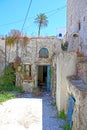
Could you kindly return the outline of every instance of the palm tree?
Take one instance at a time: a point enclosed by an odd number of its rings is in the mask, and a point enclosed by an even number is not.
[[[42,27],[46,27],[48,24],[48,20],[47,16],[43,13],[40,14],[36,16],[38,17],[36,17],[34,22],[38,25],[38,36],[40,36],[40,31]]]

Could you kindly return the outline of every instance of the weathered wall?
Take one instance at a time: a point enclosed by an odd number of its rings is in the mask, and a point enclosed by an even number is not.
[[[37,82],[38,70],[38,65],[52,65],[52,59],[54,55],[55,54],[59,52],[61,52],[61,40],[60,40],[56,37],[38,37],[32,38],[34,37],[30,38],[27,41],[26,45],[24,47],[24,43],[23,39],[18,40],[18,44],[16,43],[15,42],[14,46],[7,46],[7,58],[8,62],[14,62],[14,58],[15,59],[17,55],[21,58],[22,64],[27,64],[25,63],[31,64],[32,76],[32,81],[28,83],[29,82],[25,82],[25,84],[23,80],[23,88],[27,88],[25,87],[28,86],[32,84],[32,87],[37,86]],[[49,57],[47,58],[40,58],[39,56],[39,52],[41,48],[47,48],[49,53]],[[22,81],[22,79],[21,78],[17,78],[17,80],[16,80],[18,85],[20,85]],[[19,77],[19,75],[17,74],[18,76],[16,77]],[[32,82],[34,83],[31,83]]]
[[[0,76],[5,66],[5,57],[4,53],[0,48]]]
[[[1,40],[0,38],[0,76],[5,66],[5,40]]]
[[[73,114],[72,118],[73,122],[72,130],[86,130],[87,126],[87,115],[86,117],[87,113],[87,85],[82,82],[84,81],[80,80],[77,80],[79,79],[75,80],[69,79],[67,81],[68,86],[67,84],[67,92],[68,96],[71,95],[75,98],[76,101],[75,102]]]
[[[67,114],[69,102],[69,97],[72,96],[74,97],[75,101],[74,110],[72,114],[72,122],[73,120],[72,130],[86,130],[87,124],[87,112],[86,107],[87,109],[87,85],[85,81],[84,83],[84,77],[86,77],[87,71],[87,62],[80,62],[82,61],[86,61],[86,58],[78,58],[76,53],[72,52],[64,52],[57,55],[57,80],[56,95],[56,99],[57,107],[58,111],[60,111],[64,110],[66,114]]]
[[[82,79],[85,84],[87,84],[87,61],[83,62],[79,62],[77,65],[77,68],[78,76]]]
[[[64,109],[66,112],[67,110],[67,102],[68,98],[67,91],[67,81],[66,77],[71,75],[75,75],[76,73],[76,68],[77,58],[76,53],[70,52],[71,53],[66,52],[62,52],[64,53],[60,53],[57,57],[57,80],[56,95],[56,99],[58,111],[60,111]]]
[[[52,63],[51,72],[51,85],[52,89],[51,87],[52,91],[52,96],[55,97],[56,97],[56,92],[57,78],[56,74],[57,72],[57,60],[56,62],[57,58],[57,55],[54,55],[52,59]]]
[[[72,34],[78,33],[82,39],[82,50],[87,57],[87,34],[86,36],[87,32],[87,1],[85,0],[67,0],[67,38],[68,42],[70,38],[71,38]],[[69,42],[69,44],[72,44],[72,42]]]
[[[5,40],[0,39],[0,49],[4,51],[2,52],[5,52]]]
[[[83,43],[82,39],[79,35],[80,34],[75,34],[73,35],[73,34],[69,37],[68,41],[69,43],[68,47],[68,51],[73,51],[77,52],[77,51],[81,53],[82,51],[83,53]],[[76,38],[74,35],[77,35]]]
[[[45,59],[38,59],[39,55],[39,52],[41,48],[47,48],[49,52],[49,60],[55,51],[55,53],[62,51],[61,50],[61,40],[60,40],[56,37],[38,37],[40,38],[36,37],[35,38],[31,37],[33,38],[29,38],[26,45],[25,46],[23,45],[24,43],[23,39],[18,40],[18,46],[15,42],[14,46],[8,47],[7,48],[8,55],[7,57],[9,58],[9,62],[13,62],[17,54],[20,58],[21,57],[22,62],[23,62],[27,63],[28,61],[32,63],[35,62],[42,63],[43,60],[45,60],[46,63],[47,61],[49,65],[49,61]],[[9,54],[9,49],[10,51],[10,57]]]

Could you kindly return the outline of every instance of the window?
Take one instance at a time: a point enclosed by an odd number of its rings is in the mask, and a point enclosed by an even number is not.
[[[81,24],[79,20],[78,24],[78,28],[80,31],[81,27]]]
[[[31,77],[31,65],[29,64],[24,64],[23,67],[24,77],[25,79]]]
[[[76,33],[74,34],[73,35],[74,39],[75,38],[80,36]]]
[[[62,37],[62,33],[59,33],[59,37]]]
[[[26,65],[24,65],[24,72],[26,72]]]
[[[85,21],[85,15],[83,18],[83,21]]]
[[[40,48],[39,54],[39,58],[48,58],[49,54],[48,49],[46,48],[42,48],[41,50]]]
[[[29,76],[31,76],[31,65],[29,65]]]
[[[72,25],[72,14],[70,20],[70,25]]]

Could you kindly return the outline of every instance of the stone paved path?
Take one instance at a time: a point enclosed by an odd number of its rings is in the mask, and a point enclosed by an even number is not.
[[[3,103],[4,104],[0,104],[0,130],[62,130],[61,126],[64,124],[64,121],[58,118],[57,117],[57,112],[56,107],[52,106],[52,102],[56,101],[51,97],[50,93],[44,93],[43,96],[38,97],[34,97],[30,94],[26,93],[19,96],[16,99],[12,99],[8,101]]]

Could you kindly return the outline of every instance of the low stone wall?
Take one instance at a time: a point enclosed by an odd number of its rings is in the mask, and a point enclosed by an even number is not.
[[[32,93],[34,86],[33,81],[28,81],[30,82],[26,81],[23,81],[23,82],[22,86],[24,91],[27,92]]]
[[[34,81],[32,80],[24,80],[23,76],[21,72],[16,72],[16,86],[22,87],[24,91],[29,92],[31,93],[33,89],[34,85]]]
[[[72,80],[68,79],[67,82],[68,83],[67,88],[67,93],[69,97],[70,95],[74,97],[75,98],[75,102],[74,109],[72,117],[73,123],[72,130],[86,130],[87,126],[87,85],[82,82],[84,81],[80,80]]]

